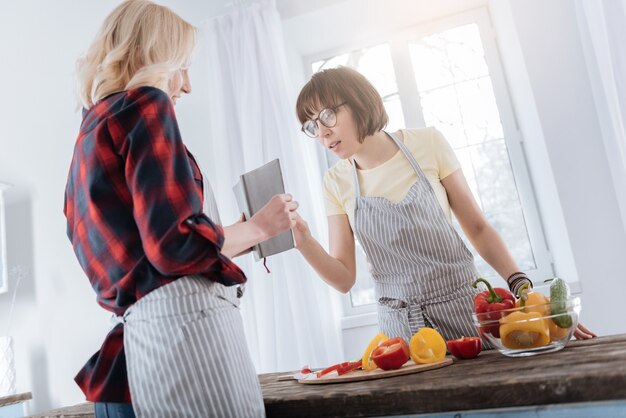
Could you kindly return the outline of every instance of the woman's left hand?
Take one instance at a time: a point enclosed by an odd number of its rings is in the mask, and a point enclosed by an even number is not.
[[[588,329],[580,323],[579,322],[577,328],[574,333],[574,337],[578,340],[589,339],[597,337],[597,335]]]

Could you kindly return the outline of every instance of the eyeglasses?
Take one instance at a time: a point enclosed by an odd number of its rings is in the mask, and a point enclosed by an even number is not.
[[[318,121],[327,128],[331,128],[336,126],[337,120],[336,114],[336,110],[347,102],[343,102],[338,105],[334,107],[330,108],[325,108],[320,111],[317,118],[308,120],[304,122],[301,129],[306,135],[312,138],[317,138],[319,135],[319,127],[316,121]]]

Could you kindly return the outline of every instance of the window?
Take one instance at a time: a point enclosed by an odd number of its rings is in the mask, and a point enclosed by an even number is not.
[[[319,58],[308,59],[312,72],[341,65],[351,66],[367,77],[382,95],[390,120],[387,130],[393,131],[401,127],[434,126],[444,134],[456,153],[473,194],[492,225],[499,231],[522,270],[538,280],[553,276],[550,256],[546,247],[523,154],[520,136],[514,119],[487,14],[483,11],[473,11],[421,27],[393,34],[375,46],[352,48],[348,52],[320,54]],[[369,276],[364,254],[357,242],[357,282],[344,303],[346,316],[375,310],[374,284]],[[482,277],[497,281],[499,276],[475,251],[467,241],[457,221],[453,220],[456,228],[474,254],[476,265]],[[336,159],[332,154],[326,153],[325,169],[333,165]]]

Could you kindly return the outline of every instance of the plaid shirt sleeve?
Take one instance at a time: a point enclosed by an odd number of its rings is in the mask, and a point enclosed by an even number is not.
[[[220,252],[224,240],[223,229],[202,213],[202,195],[198,196],[196,185],[185,146],[182,141],[175,116],[172,102],[164,92],[155,88],[141,88],[127,98],[133,102],[125,107],[124,117],[108,118],[108,128],[115,149],[125,162],[125,175],[127,186],[132,197],[133,211],[145,253],[152,265],[163,275],[170,276],[204,273],[220,273],[209,275],[226,285],[244,283],[245,277],[239,268]]]

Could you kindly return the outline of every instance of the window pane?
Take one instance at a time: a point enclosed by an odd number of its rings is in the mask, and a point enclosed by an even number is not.
[[[453,148],[458,148],[468,145],[503,137],[503,130],[499,118],[497,106],[489,77],[484,77],[420,93],[424,116],[427,125],[436,126],[448,140]]]
[[[473,146],[468,148],[475,176],[476,189],[479,197],[479,202],[487,218],[500,234],[512,253],[513,257],[524,271],[535,269],[536,265],[532,252],[520,201],[516,186],[512,169],[509,162],[505,141],[501,139]],[[496,274],[484,261],[480,260],[482,267],[479,271],[486,276],[492,276]],[[464,173],[471,169],[463,167]],[[475,252],[475,258],[479,258]]]
[[[391,132],[393,132],[401,128],[405,128],[404,123],[404,118],[401,104],[400,99],[398,94],[394,94],[384,99],[384,106],[389,118],[389,121],[385,130]]]
[[[469,24],[448,30],[435,35],[434,36],[442,39],[450,66],[450,70],[453,76],[455,82],[459,82],[485,76],[489,74],[488,68],[484,56],[484,50],[477,25],[473,24]]]
[[[452,29],[422,38],[419,42],[410,44],[411,59],[418,84],[419,91],[425,92],[435,88],[440,88],[457,82],[464,81],[488,75],[488,68],[484,59],[484,52],[478,29],[474,23]]]
[[[312,63],[312,70],[314,73],[322,70],[328,68],[333,68],[339,66],[345,66],[347,63],[349,58],[349,54],[343,54],[323,60]]]
[[[462,116],[465,135],[469,144],[474,144],[498,138],[503,138],[504,134],[499,115],[491,82],[488,76],[481,78],[459,83],[455,85],[458,101],[458,107]]]
[[[519,265],[522,271],[528,271],[536,268],[536,265],[525,225],[524,217],[521,208],[518,207],[500,212],[495,212],[487,213],[487,217],[490,222],[501,234],[513,256]]]
[[[434,126],[441,131],[452,147],[456,149],[467,145],[467,141],[463,127],[463,121],[454,87],[445,87],[433,90],[426,92],[420,94],[421,102],[425,121],[427,126]]]
[[[472,162],[472,167],[475,173],[475,180],[480,198],[480,203],[484,212],[496,212],[506,208],[507,209],[520,207],[518,195],[504,139],[490,142],[470,147],[469,149]]]

